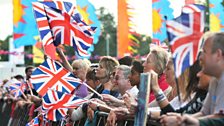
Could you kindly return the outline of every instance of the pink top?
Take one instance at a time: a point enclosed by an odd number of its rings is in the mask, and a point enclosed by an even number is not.
[[[166,77],[165,74],[162,74],[159,78],[158,83],[161,90],[164,91],[169,87],[169,85],[166,81]],[[150,92],[149,103],[151,103],[154,99],[155,101],[155,97],[153,92],[152,91]]]

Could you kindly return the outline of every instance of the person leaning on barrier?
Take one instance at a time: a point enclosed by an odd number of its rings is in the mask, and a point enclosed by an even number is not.
[[[139,90],[140,80],[140,74],[144,72],[143,71],[144,68],[141,61],[139,60],[135,60],[132,62],[131,69],[131,73],[128,78],[129,78],[129,80],[132,86],[136,86]],[[129,110],[129,111],[132,110],[132,112],[129,113],[134,113],[134,109],[131,109],[131,106],[133,106],[137,105],[137,96],[135,97],[131,95],[133,94],[129,94],[127,93],[124,97],[125,104]]]
[[[100,84],[97,88],[96,91],[101,94],[108,94],[112,95],[116,97],[118,96],[118,93],[119,92],[111,90],[114,88],[114,83],[112,83],[113,76],[115,71],[116,67],[117,66],[119,65],[118,61],[114,58],[109,56],[105,56],[101,58],[99,62],[99,65],[96,70],[96,77],[99,78],[100,82]],[[87,122],[92,120],[94,117],[94,112],[97,108],[97,105],[89,103],[90,104],[84,104],[82,108],[83,110],[86,114],[88,118],[88,120]],[[101,97],[94,93],[94,95],[90,98],[97,98],[101,99]]]
[[[158,82],[160,89],[168,95],[171,91],[171,87],[169,85],[166,81],[166,77],[165,76],[164,71],[166,67],[167,61],[168,63],[169,56],[168,52],[164,49],[160,47],[156,47],[152,49],[151,50],[147,56],[147,57],[144,63],[143,64],[144,70],[143,68],[144,73],[148,72],[152,70],[156,72],[158,75]],[[150,103],[155,100],[155,94],[152,92],[150,92],[149,100],[149,104]]]
[[[72,65],[70,65],[70,64],[66,58],[62,50],[63,49],[57,48],[56,49],[56,50],[59,56],[62,61],[63,66],[77,77],[84,83],[85,83],[86,79],[86,74],[89,68],[90,68],[91,62],[87,59],[75,59],[72,63]],[[77,87],[76,88],[75,95],[77,95],[79,97],[83,98],[87,96],[88,95],[88,91],[87,87],[83,84],[82,84]]]
[[[192,118],[198,118],[202,119],[211,118],[223,118],[224,116],[223,109],[224,111],[224,103],[223,105],[224,97],[224,91],[223,93],[224,85],[224,34],[223,32],[220,32],[216,33],[209,33],[204,35],[203,37],[204,41],[203,50],[199,58],[202,63],[202,70],[204,73],[214,77],[211,81],[209,86],[208,95],[207,95],[201,111],[193,115],[192,114]],[[164,125],[168,125],[170,122],[173,123],[178,121],[174,119],[178,118],[176,117],[168,116],[164,116],[161,120],[161,121]],[[194,122],[190,119],[186,121],[183,119],[180,120],[182,121],[175,125],[186,124],[190,124]],[[172,121],[169,119],[173,117]],[[185,117],[181,117],[179,118],[183,118]]]
[[[140,83],[140,75],[143,71],[143,69],[142,62],[138,60],[134,60],[132,63],[131,68],[131,72],[128,77],[128,78],[130,82],[131,86],[136,87],[138,88]],[[122,108],[119,107],[119,108],[114,109],[111,111],[110,112],[107,119],[107,124],[108,126],[112,125],[116,125],[115,124],[118,118],[119,119],[123,119],[127,117],[126,114],[129,112],[126,109]],[[126,93],[123,98],[125,102],[125,105],[129,108],[133,102],[136,103],[137,95],[132,95],[132,93]]]
[[[96,90],[100,84],[99,78],[96,77],[95,69],[91,69],[93,68],[89,69],[86,75],[86,82],[92,89]],[[82,110],[82,105],[80,106],[76,109],[70,109],[69,108],[68,113],[73,121],[76,121],[82,119],[85,115],[85,114]],[[85,97],[85,99],[90,99],[93,95],[94,93],[93,92],[89,91],[90,92],[91,92],[88,96]]]
[[[131,87],[133,86],[130,84],[129,78],[128,78],[131,73],[131,71],[130,67],[129,67],[125,65],[121,65],[117,67],[116,70],[114,78],[114,82],[117,87],[120,94],[118,97],[119,98],[116,98],[110,95],[106,94],[102,94],[103,98],[103,101],[107,103],[112,106],[119,107],[125,107],[124,105],[123,96],[127,94],[131,94],[135,97],[137,97],[138,91],[137,87],[135,86]]]

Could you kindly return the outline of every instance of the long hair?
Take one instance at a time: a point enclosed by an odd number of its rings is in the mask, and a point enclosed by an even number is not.
[[[161,75],[163,73],[166,67],[167,61],[168,63],[169,56],[168,52],[164,49],[160,47],[155,47],[157,48],[153,48],[150,52],[151,53],[154,55],[155,59],[154,63],[155,65],[156,72],[159,72],[156,74]]]
[[[201,69],[201,68],[199,60],[197,60],[189,69],[189,75],[188,84],[186,88],[186,95],[184,99],[191,98],[190,95],[191,97],[192,92],[195,92],[197,88],[197,86],[199,82],[199,77],[198,79],[197,74]]]

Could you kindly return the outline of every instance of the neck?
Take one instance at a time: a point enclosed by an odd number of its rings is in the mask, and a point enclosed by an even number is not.
[[[126,91],[132,88],[132,86],[128,86],[126,87],[122,90],[120,90],[121,95],[123,95],[127,92]]]
[[[224,71],[220,70],[215,70],[217,71],[213,70],[215,71],[213,76],[217,78],[218,80],[221,79],[222,75],[224,72]]]
[[[224,62],[222,62],[218,64],[216,68],[217,69],[213,69],[214,73],[214,77],[216,77],[219,81],[221,79],[222,75],[223,73],[224,75]]]
[[[101,79],[100,78],[100,82],[103,84],[109,81],[110,80],[106,77]]]

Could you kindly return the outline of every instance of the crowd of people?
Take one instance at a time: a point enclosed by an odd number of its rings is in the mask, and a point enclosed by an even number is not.
[[[135,59],[131,57],[124,57],[118,60],[109,56],[103,56],[100,60],[97,66],[92,64],[88,59],[76,59],[71,65],[67,60],[65,55],[61,49],[57,47],[57,52],[61,60],[60,61],[63,66],[81,80],[84,84],[79,85],[72,94],[89,101],[80,105],[76,109],[69,108],[66,117],[56,122],[48,121],[39,113],[38,109],[42,104],[42,99],[32,87],[30,80],[32,72],[35,68],[30,66],[25,69],[26,77],[17,75],[12,78],[24,83],[26,90],[19,97],[15,97],[6,86],[11,80],[3,80],[0,88],[1,110],[3,112],[6,105],[10,105],[10,117],[4,120],[4,116],[0,118],[5,121],[5,125],[11,126],[20,125],[24,125],[37,116],[40,125],[69,125],[82,126],[95,125],[104,125],[108,126],[123,125],[134,125],[134,118],[139,109],[136,109],[138,105],[139,91],[141,77],[141,73],[150,73],[151,78],[149,83],[150,87],[148,103],[147,125],[183,126],[213,126],[224,125],[224,106],[223,102],[224,94],[222,90],[224,78],[224,32],[214,33],[210,32],[204,34],[201,39],[204,44],[196,62],[182,73],[180,77],[175,78],[175,70],[172,55],[162,48],[158,47],[152,48],[144,61],[139,59]],[[20,111],[19,118],[14,115]],[[20,110],[25,108],[26,112]],[[26,110],[27,105],[29,109]]]

